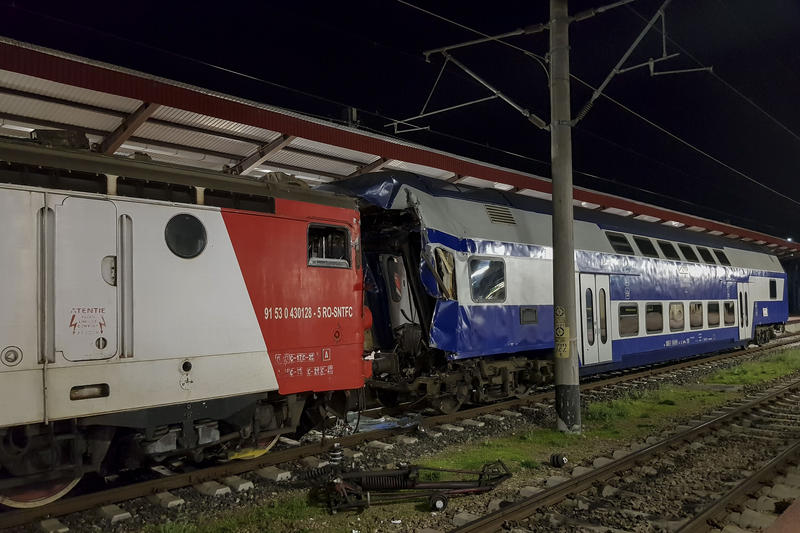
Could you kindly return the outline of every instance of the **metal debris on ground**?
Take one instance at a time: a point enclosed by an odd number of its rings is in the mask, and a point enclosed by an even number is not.
[[[435,468],[412,465],[395,470],[357,471],[342,473],[331,481],[322,489],[321,500],[326,498],[329,509],[333,513],[342,510],[363,509],[373,504],[392,503],[411,500],[426,499],[432,511],[441,511],[445,509],[450,497],[488,492],[511,477],[511,472],[503,462],[498,461],[484,465],[481,470],[462,470]],[[463,474],[462,479],[450,480],[442,480],[450,474]]]

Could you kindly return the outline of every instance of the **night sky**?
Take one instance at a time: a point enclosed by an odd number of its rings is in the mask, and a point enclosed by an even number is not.
[[[680,57],[656,65],[656,71],[713,66],[713,71],[651,77],[647,68],[616,76],[606,91],[612,98],[755,181],[781,193],[771,192],[693,150],[602,97],[573,130],[574,184],[767,232],[780,237],[800,237],[800,205],[780,195],[800,201],[800,105],[800,49],[795,41],[800,23],[800,3],[795,0],[674,0],[666,9],[667,52],[681,52]],[[426,61],[421,51],[474,38],[475,34],[394,0],[188,3],[178,2],[32,2],[0,0],[0,34],[6,36],[341,122],[347,106],[359,109],[360,127],[390,135],[386,122],[418,114],[443,64],[441,55]],[[432,130],[399,134],[400,138],[508,167],[549,177],[549,137],[502,101],[495,100],[417,121]],[[597,87],[662,2],[641,0],[571,25],[571,73]],[[492,43],[454,51],[453,55],[526,109],[549,118],[547,79],[541,66],[515,49]],[[548,1],[465,2],[411,0],[413,4],[488,34],[499,33],[547,21]],[[490,93],[453,65],[447,66],[427,108],[431,110],[486,96]],[[652,29],[625,65],[632,65],[661,55],[661,33]],[[544,56],[548,48],[548,32],[507,39],[510,43]],[[584,105],[592,91],[572,80],[573,117]],[[572,0],[570,13],[609,3]],[[217,69],[214,65],[247,74],[254,79]]]

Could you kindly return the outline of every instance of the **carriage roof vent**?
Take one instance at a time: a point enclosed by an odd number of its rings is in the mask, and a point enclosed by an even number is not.
[[[503,206],[485,204],[485,208],[491,222],[493,223],[515,225],[516,222],[510,208]]]

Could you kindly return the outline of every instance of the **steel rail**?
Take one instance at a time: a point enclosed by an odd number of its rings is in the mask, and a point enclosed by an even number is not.
[[[773,344],[765,345],[739,352],[731,352],[712,356],[700,357],[674,364],[670,364],[636,371],[609,378],[582,384],[580,388],[582,393],[626,382],[672,372],[719,361],[757,354],[800,342],[800,333],[783,336],[781,340]],[[494,412],[505,409],[528,405],[550,399],[554,396],[552,390],[492,404],[461,410],[452,414],[427,417],[419,424],[423,427],[428,427]]]
[[[19,509],[0,512],[0,529],[24,525],[45,517],[54,517],[84,511],[101,506],[147,496],[162,491],[180,488],[297,460],[303,457],[328,452],[336,442],[344,447],[353,446],[371,440],[379,440],[416,430],[415,425],[408,427],[396,427],[355,434],[337,438],[324,438],[319,442],[290,449],[270,452],[259,458],[232,462],[119,487],[62,499],[42,507],[27,509]],[[631,373],[581,385],[581,391],[593,390],[616,384],[701,365],[726,359],[730,359],[772,350],[799,342],[800,333],[783,337],[784,341],[747,350],[694,359],[676,364]],[[512,400],[464,410],[452,414],[424,417],[417,426],[427,428],[480,415],[548,400],[554,396],[550,391]]]
[[[714,503],[706,507],[703,511],[681,527],[676,533],[704,533],[716,527],[711,525],[717,521],[723,519],[728,513],[727,509],[733,505],[737,504],[759,489],[763,483],[774,479],[775,474],[782,469],[787,463],[796,462],[800,454],[800,440],[790,446],[751,476],[725,494]]]
[[[754,399],[726,413],[686,430],[677,433],[659,442],[631,453],[617,460],[555,486],[534,496],[509,505],[497,511],[485,515],[474,521],[452,530],[451,533],[486,532],[500,530],[505,522],[512,520],[520,520],[528,518],[536,511],[542,507],[560,502],[568,496],[589,488],[596,482],[610,478],[618,472],[628,470],[651,456],[661,453],[684,441],[691,441],[721,425],[737,419],[756,407],[790,393],[800,388],[800,378],[787,385]]]

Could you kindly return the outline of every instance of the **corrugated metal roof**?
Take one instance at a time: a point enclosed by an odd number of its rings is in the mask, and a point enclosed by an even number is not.
[[[237,165],[259,150],[264,151],[265,161],[247,172],[256,175],[271,170],[283,170],[316,181],[327,181],[356,173],[369,166],[408,171],[439,179],[450,179],[459,175],[458,184],[504,190],[517,189],[521,194],[550,199],[551,183],[544,178],[428,148],[402,140],[328,122],[294,112],[126,69],[0,37],[0,134],[26,137],[25,127],[59,127],[89,129],[91,141],[98,144],[147,102],[161,104],[143,124],[129,132],[116,154],[126,155],[142,150],[155,160],[217,170]],[[800,250],[798,244],[771,236],[611,195],[575,187],[575,205],[590,206],[610,212],[636,216],[642,220],[676,222],[696,231],[730,235],[767,244],[772,248]],[[282,137],[289,142],[276,145]]]
[[[327,155],[347,159],[364,164],[370,163],[379,158],[374,155],[354,150],[339,147],[302,138],[296,138],[291,142],[289,146],[308,150],[323,155]]]
[[[77,103],[92,105],[106,108],[125,113],[131,113],[139,107],[141,101],[119,96],[47,80],[6,70],[0,70],[0,87],[4,87],[67,100]]]
[[[64,105],[38,101],[27,98],[0,93],[0,108],[6,113],[22,117],[28,117],[34,120],[38,120],[43,123],[54,122],[73,125],[77,127],[88,128],[105,131],[112,131],[120,124],[121,119],[116,117],[84,110],[80,110]]]
[[[456,173],[445,170],[422,165],[397,160],[393,160],[387,163],[386,168],[397,170],[403,170],[416,173],[430,177],[440,179],[445,179],[453,177]]]
[[[188,111],[168,106],[162,106],[153,113],[152,118],[205,129],[221,133],[226,133],[238,136],[252,138],[255,142],[259,141],[262,143],[268,142],[280,136],[280,133],[261,128]]]
[[[335,161],[331,161],[323,158],[304,154],[285,151],[283,150],[270,155],[263,165],[268,165],[273,162],[294,167],[299,167],[330,173],[342,177],[350,175],[358,170],[358,166]]]
[[[256,145],[252,143],[247,143],[218,136],[196,132],[149,122],[145,122],[135,131],[135,136],[145,139],[149,139],[183,145],[188,147],[229,154],[240,157],[244,157],[255,151]]]

